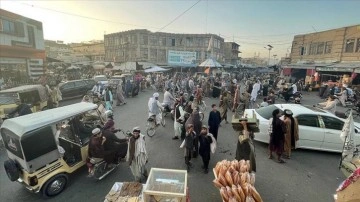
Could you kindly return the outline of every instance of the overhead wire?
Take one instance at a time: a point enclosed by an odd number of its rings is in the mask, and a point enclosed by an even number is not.
[[[181,14],[174,18],[174,19],[164,26],[157,31],[158,32],[164,29],[168,26],[170,25],[186,13],[190,10],[202,0],[198,0],[197,2],[181,13]]]

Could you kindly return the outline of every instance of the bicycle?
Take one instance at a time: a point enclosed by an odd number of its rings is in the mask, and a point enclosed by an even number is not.
[[[154,136],[156,132],[156,128],[161,124],[164,128],[165,126],[165,119],[164,114],[166,114],[161,111],[161,116],[162,118],[160,124],[157,125],[156,122],[156,115],[153,115],[151,116],[147,119],[146,132],[149,137],[153,137]]]

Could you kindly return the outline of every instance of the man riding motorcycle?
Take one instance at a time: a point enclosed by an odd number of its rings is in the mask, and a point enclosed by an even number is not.
[[[93,170],[94,165],[91,161],[92,158],[99,158],[103,159],[107,164],[107,169],[113,168],[118,162],[119,158],[125,158],[127,151],[127,139],[121,139],[117,138],[113,132],[106,130],[101,131],[99,128],[95,128],[92,132],[92,136],[90,139],[88,150],[88,155],[89,159],[87,163],[89,170],[89,176],[92,176],[94,173],[94,168]]]

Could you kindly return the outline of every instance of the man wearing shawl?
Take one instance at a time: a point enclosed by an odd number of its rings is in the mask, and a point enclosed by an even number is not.
[[[123,81],[120,81],[117,87],[116,94],[117,102],[116,106],[120,106],[122,104],[126,104],[123,93],[122,82]]]
[[[140,182],[147,177],[147,170],[145,166],[148,160],[148,158],[146,150],[145,137],[144,135],[140,133],[140,129],[136,126],[133,130],[132,136],[130,137],[128,147],[127,156],[127,160],[129,164],[132,174],[134,175],[135,181]]]

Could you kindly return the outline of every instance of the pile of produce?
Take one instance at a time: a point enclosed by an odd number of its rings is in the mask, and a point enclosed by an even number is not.
[[[138,202],[140,201],[139,196],[141,194],[142,188],[142,184],[137,182],[124,182],[120,190],[111,190],[105,198],[106,198],[107,202]]]
[[[222,198],[224,202],[261,202],[263,201],[260,195],[257,191],[254,186],[255,180],[255,173],[249,173],[250,165],[250,161],[241,160],[241,161],[234,160],[232,161],[223,160],[223,161],[218,162],[213,170],[215,177],[213,182],[216,187],[220,189],[220,193]]]

